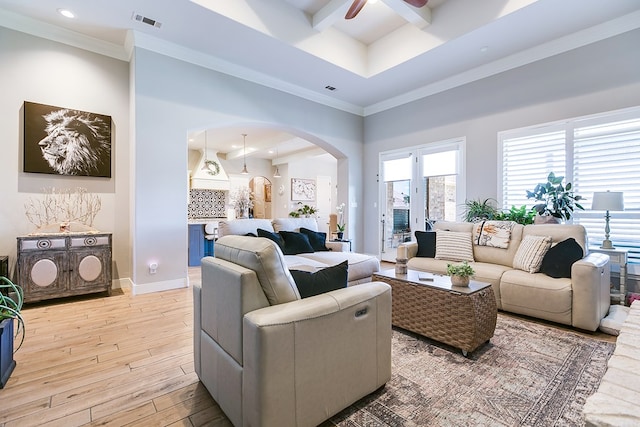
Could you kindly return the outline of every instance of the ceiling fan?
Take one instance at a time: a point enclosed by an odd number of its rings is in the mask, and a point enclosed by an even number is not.
[[[355,18],[368,1],[366,0],[354,0],[351,6],[345,15],[345,19],[351,19]],[[417,8],[425,6],[429,0],[403,0],[407,3]]]

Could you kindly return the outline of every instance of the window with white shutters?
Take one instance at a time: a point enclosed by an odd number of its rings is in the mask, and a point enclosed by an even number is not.
[[[579,202],[586,209],[574,211],[573,222],[584,225],[587,230],[590,245],[599,246],[604,238],[604,212],[590,211],[594,191],[623,191],[625,211],[619,212],[610,212],[610,237],[615,247],[629,249],[630,274],[640,274],[640,107],[623,110],[522,129],[501,132],[498,137],[503,162],[500,180],[501,207],[507,209],[514,205],[532,207],[535,201],[526,197],[526,190],[533,190],[536,184],[545,181],[549,171],[565,177],[565,182],[572,182],[574,192],[586,199]]]

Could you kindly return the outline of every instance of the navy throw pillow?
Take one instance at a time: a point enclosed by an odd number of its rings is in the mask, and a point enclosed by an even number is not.
[[[583,258],[583,249],[574,238],[569,238],[558,243],[550,248],[545,255],[542,261],[541,267],[539,271],[553,278],[571,278],[571,268],[573,263]]]
[[[418,246],[417,257],[424,257],[435,258],[436,248],[436,231],[422,231],[416,230],[415,235]]]
[[[326,233],[322,232],[318,232],[302,227],[301,226],[300,232],[305,235],[306,235],[314,251],[328,251],[329,249],[325,246],[326,238]]]
[[[347,287],[348,273],[348,262],[346,261],[336,265],[324,268],[315,272],[311,272],[298,270],[289,270],[292,276],[302,298],[304,298]]]
[[[284,247],[283,251],[284,255],[294,255],[302,253],[313,253],[314,250],[309,241],[308,237],[304,234],[296,232],[284,231],[280,231],[280,235],[284,241]]]
[[[275,242],[280,248],[280,249],[284,251],[284,241],[281,236],[280,234],[272,232],[259,228],[257,230],[258,237],[264,237],[269,239]]]

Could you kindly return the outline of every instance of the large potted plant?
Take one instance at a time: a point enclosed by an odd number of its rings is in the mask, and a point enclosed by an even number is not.
[[[532,198],[540,202],[532,207],[537,212],[540,217],[554,218],[555,223],[561,220],[565,221],[570,219],[575,209],[585,209],[577,202],[584,199],[582,196],[574,194],[571,183],[563,184],[564,176],[557,176],[551,171],[547,178],[547,182],[537,184],[533,191],[526,191],[527,197]],[[535,222],[549,222],[547,221],[538,221],[538,218]]]
[[[474,222],[484,220],[493,220],[500,213],[493,203],[497,203],[493,198],[488,198],[483,200],[478,199],[476,200],[465,200],[463,216],[466,222]]]
[[[24,339],[24,321],[20,313],[23,302],[23,292],[22,288],[14,284],[8,278],[0,276],[0,389],[4,387],[15,367],[16,363],[13,358],[14,348],[14,322],[18,322],[15,331],[15,337],[21,336],[20,340],[15,351],[20,348]]]

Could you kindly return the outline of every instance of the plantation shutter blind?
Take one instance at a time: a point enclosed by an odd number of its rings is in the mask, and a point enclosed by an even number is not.
[[[640,220],[637,216],[640,212],[640,118],[585,126],[578,121],[573,134],[574,184],[576,193],[587,198],[582,204],[586,210],[576,212],[576,222],[586,227],[591,245],[600,245],[604,237],[603,212],[589,212],[594,191],[623,191],[625,212],[611,212],[611,239],[616,247],[629,249],[629,262],[640,263]]]
[[[558,130],[547,131],[533,135],[512,135],[516,132],[502,132],[502,141],[503,166],[502,175],[502,209],[510,209],[512,205],[518,207],[525,205],[531,208],[536,202],[532,199],[527,199],[526,190],[532,191],[537,183],[546,182],[549,172],[554,172],[556,176],[564,175],[566,161],[565,136],[566,131]]]

